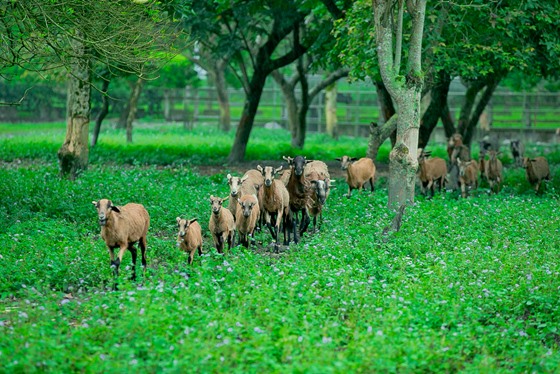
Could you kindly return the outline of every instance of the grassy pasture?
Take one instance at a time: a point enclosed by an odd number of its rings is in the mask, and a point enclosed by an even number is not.
[[[375,194],[364,193],[345,199],[345,186],[333,189],[325,210],[322,230],[279,254],[236,247],[222,257],[213,250],[207,228],[210,194],[226,195],[225,172],[209,177],[196,173],[197,165],[224,162],[232,136],[201,128],[187,133],[179,127],[143,126],[136,129],[134,145],[125,145],[123,131],[104,130],[98,146],[91,151],[91,166],[75,183],[57,178],[56,151],[63,140],[63,127],[15,134],[0,126],[0,276],[0,358],[2,372],[58,371],[115,372],[140,371],[157,372],[452,372],[555,372],[560,365],[560,259],[559,148],[527,147],[532,156],[545,153],[553,163],[553,179],[543,196],[535,197],[521,169],[507,168],[504,191],[491,197],[482,189],[466,200],[450,192],[426,201],[422,196],[406,213],[401,231],[382,241],[381,233],[393,216],[386,208],[387,192],[382,179]],[[124,257],[119,292],[112,292],[109,262],[91,201],[108,196],[117,204],[132,201],[144,203],[152,218],[148,241],[148,272],[136,283],[127,281],[130,253]],[[175,216],[198,217],[204,231],[204,254],[190,268],[175,244]],[[287,133],[255,129],[248,158],[278,160],[282,154],[292,153]],[[325,160],[346,153],[364,153],[366,140],[345,138],[336,143],[320,136],[310,138],[304,154]],[[261,233],[257,240],[269,243],[269,235]],[[444,155],[444,149],[435,145],[433,153]],[[511,164],[504,151],[504,164]]]

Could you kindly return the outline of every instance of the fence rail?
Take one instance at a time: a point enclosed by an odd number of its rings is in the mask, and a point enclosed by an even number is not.
[[[494,94],[492,99],[480,121],[482,126],[528,128],[560,128],[560,93],[542,92],[527,92],[517,93],[500,90]],[[146,117],[170,121],[218,123],[219,107],[215,90],[210,87],[196,88],[188,87],[184,89],[147,88],[142,94],[139,105],[138,118]],[[339,134],[358,135],[367,134],[370,121],[379,121],[379,107],[376,93],[372,86],[363,83],[355,85],[345,85],[338,90],[337,101],[337,111]],[[66,97],[65,86],[38,86],[29,92],[26,99],[22,105],[0,107],[0,121],[10,122],[49,121],[64,120]],[[285,103],[280,90],[274,83],[264,89],[255,122],[255,126],[287,126],[287,116]],[[325,102],[323,92],[312,101],[307,118],[309,132],[322,132],[325,128]],[[242,90],[230,88],[229,93],[232,120],[234,124],[239,120],[244,104],[245,95]],[[0,101],[7,102],[20,100],[24,87],[7,86],[0,84]],[[449,92],[448,103],[453,116],[458,117],[464,93],[456,88]],[[126,92],[112,101],[110,116],[117,117],[126,105]],[[101,101],[99,94],[94,91],[92,113],[97,112]]]

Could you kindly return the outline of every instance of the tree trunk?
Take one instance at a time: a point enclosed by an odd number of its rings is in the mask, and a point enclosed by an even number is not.
[[[303,63],[303,56],[298,59],[297,67],[301,89],[301,104],[300,108],[298,112],[298,125],[297,129],[296,138],[292,142],[292,146],[299,149],[303,149],[305,141],[306,133],[306,125],[307,127],[306,117],[309,107],[310,103],[309,92],[309,87],[307,77]]]
[[[388,206],[392,209],[398,209],[405,204],[412,204],[414,199],[416,172],[418,166],[417,159],[418,136],[420,123],[422,83],[421,56],[426,0],[410,1],[406,2],[411,19],[406,70],[403,75],[400,58],[403,35],[399,33],[393,34],[393,30],[401,30],[402,16],[405,1],[395,3],[390,0],[373,0],[375,24],[377,53],[380,72],[384,85],[394,101],[397,105],[397,134],[396,143],[390,154],[389,191]],[[395,19],[398,23],[397,28],[393,27]],[[395,18],[394,12],[399,12],[399,17]],[[404,83],[401,75],[405,76]]]
[[[103,77],[103,81],[101,89],[102,99],[102,105],[101,109],[96,117],[94,130],[92,137],[91,146],[94,147],[97,143],[102,123],[109,111],[109,98],[107,94],[110,82],[109,77]]]
[[[222,131],[226,132],[230,131],[231,127],[231,115],[229,98],[227,88],[225,73],[225,68],[226,64],[221,60],[217,62],[214,68],[214,76],[216,92],[218,100],[220,113],[219,124]]]
[[[481,79],[474,81],[466,82],[466,91],[464,101],[462,106],[460,112],[457,131],[463,136],[463,142],[466,143],[464,137],[470,122],[471,116],[476,100],[478,93],[485,87],[485,82]]]
[[[501,76],[493,76],[487,83],[483,93],[474,110],[469,120],[468,125],[463,135],[463,140],[464,144],[470,147],[474,134],[475,129],[484,110],[487,106],[490,101],[493,94],[498,85],[501,80]]]
[[[283,94],[286,107],[286,112],[288,123],[288,128],[290,132],[292,145],[296,143],[297,133],[299,126],[298,104],[294,88],[299,76],[295,76],[290,79],[290,81],[287,81],[280,71],[276,70],[271,73],[272,76],[279,86]]]
[[[440,116],[443,125],[446,138],[449,139],[457,131],[454,124],[454,120],[450,110],[447,102],[446,102],[443,107]]]
[[[337,138],[337,112],[336,114],[337,106],[337,86],[335,82],[326,88],[325,97],[325,109],[326,127],[326,131],[328,135],[332,138]]]
[[[267,73],[257,66],[250,83],[249,90],[234,141],[233,145],[228,158],[228,163],[237,163],[243,161],[246,151],[247,144],[251,133],[254,121],[267,76]]]
[[[378,80],[373,84],[375,84],[380,110],[381,119],[383,124],[387,122],[396,112],[393,101],[382,80]],[[396,141],[396,126],[395,126],[392,133],[388,134],[386,138],[382,140],[379,146],[384,142],[387,137],[391,137],[391,144],[393,148]],[[377,153],[377,150],[374,151]]]
[[[141,78],[139,76],[132,90],[129,102],[129,108],[130,108],[126,122],[126,129],[127,143],[132,143],[132,136],[133,122],[135,119],[137,111],[139,98],[143,88],[144,80]]]
[[[88,164],[88,138],[91,104],[91,70],[90,61],[85,57],[85,47],[82,42],[74,41],[73,46],[75,57],[72,58],[68,79],[67,108],[67,127],[65,140],[58,153],[60,168],[60,176],[67,177],[73,180],[81,171],[86,169]]]
[[[429,105],[422,117],[419,136],[419,148],[425,148],[429,141],[430,137],[438,122],[444,108],[447,103],[447,99],[451,78],[449,74],[443,70],[438,72],[438,78],[431,90],[431,100]]]
[[[397,141],[395,146],[390,153],[389,198],[388,206],[393,209],[397,209],[404,204],[412,204],[414,200],[416,173],[418,165],[417,158],[418,139],[421,105],[421,85],[412,85],[403,92],[397,100],[398,109],[397,130]]]
[[[379,148],[391,134],[395,133],[397,128],[397,118],[399,116],[395,115],[382,125],[378,126],[374,121],[370,125],[370,135],[368,144],[368,148],[367,152],[366,157],[370,158],[375,161],[378,153]]]

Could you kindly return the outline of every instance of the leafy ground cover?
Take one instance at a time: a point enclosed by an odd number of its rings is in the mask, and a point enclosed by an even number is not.
[[[137,134],[138,144],[124,147],[111,130],[103,134],[103,141],[112,142],[119,155],[96,156],[93,150],[91,167],[75,182],[58,179],[56,156],[58,133],[0,139],[2,166],[0,170],[0,354],[3,371],[62,371],[113,372],[119,371],[268,372],[423,372],[475,371],[554,372],[560,364],[560,298],[560,214],[558,177],[548,184],[545,195],[535,196],[520,169],[506,169],[506,186],[499,195],[489,195],[482,189],[466,200],[453,193],[444,193],[429,201],[419,196],[415,206],[407,209],[401,230],[383,239],[382,232],[393,216],[386,208],[387,192],[383,185],[373,194],[364,192],[346,200],[344,185],[333,190],[326,207],[322,229],[277,254],[268,251],[269,235],[258,233],[259,249],[234,248],[222,257],[212,248],[207,229],[210,194],[227,195],[225,173],[207,176],[196,173],[187,154],[182,162],[167,162],[191,137],[179,133],[157,135],[152,128]],[[130,201],[143,202],[151,216],[147,273],[136,282],[127,281],[130,269],[122,271],[119,292],[111,291],[112,279],[107,255],[91,201],[107,196],[118,204]],[[204,254],[188,267],[187,258],[176,246],[175,216],[199,217],[204,233]],[[321,140],[316,146],[329,155],[345,145]],[[162,141],[164,150],[142,148]],[[277,156],[264,145],[262,150],[271,160]],[[557,164],[553,166],[553,176],[560,172]],[[131,264],[128,252],[122,264]]]

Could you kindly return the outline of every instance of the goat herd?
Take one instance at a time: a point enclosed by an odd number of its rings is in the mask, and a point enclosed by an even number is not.
[[[290,168],[267,166],[249,170],[241,177],[226,175],[231,193],[225,198],[210,196],[211,210],[208,227],[217,251],[222,254],[226,241],[230,249],[234,245],[235,231],[237,231],[240,244],[248,248],[256,228],[268,227],[277,251],[279,231],[283,230],[283,244],[287,245],[292,241],[297,243],[313,219],[313,229],[317,229],[317,216],[322,222],[322,210],[330,191],[332,181],[326,164],[321,161],[311,161],[302,156],[294,157],[284,157]],[[467,196],[469,189],[477,188],[480,174],[488,181],[491,191],[498,192],[503,181],[501,164],[497,150],[481,145],[479,161],[470,160],[470,150],[463,144],[461,135],[454,135],[448,143],[449,169],[445,160],[437,157],[429,158],[430,152],[422,149],[418,151],[419,176],[423,194],[428,189],[433,197],[436,183],[441,191],[447,183],[455,183],[455,187],[460,187],[463,197]],[[150,220],[149,214],[141,204],[130,203],[123,206],[115,206],[109,199],[92,202],[97,209],[101,233],[110,253],[111,265],[116,276],[125,251],[130,250],[132,256],[133,270],[132,278],[135,279],[137,251],[133,244],[139,243],[144,271],[146,266],[146,237]],[[345,171],[348,188],[347,198],[351,196],[353,189],[362,189],[367,183],[373,192],[376,167],[370,158],[358,159],[345,156],[337,159]],[[202,255],[202,229],[196,218],[184,219],[177,217],[178,233],[178,246],[189,254],[188,263],[192,264],[196,252]],[[519,142],[511,141],[512,153],[517,164],[525,167],[528,180],[538,193],[542,181],[551,177],[545,157],[523,158],[523,151]],[[223,202],[229,199],[228,207],[224,207]],[[115,251],[118,247],[119,251],[115,258]]]

